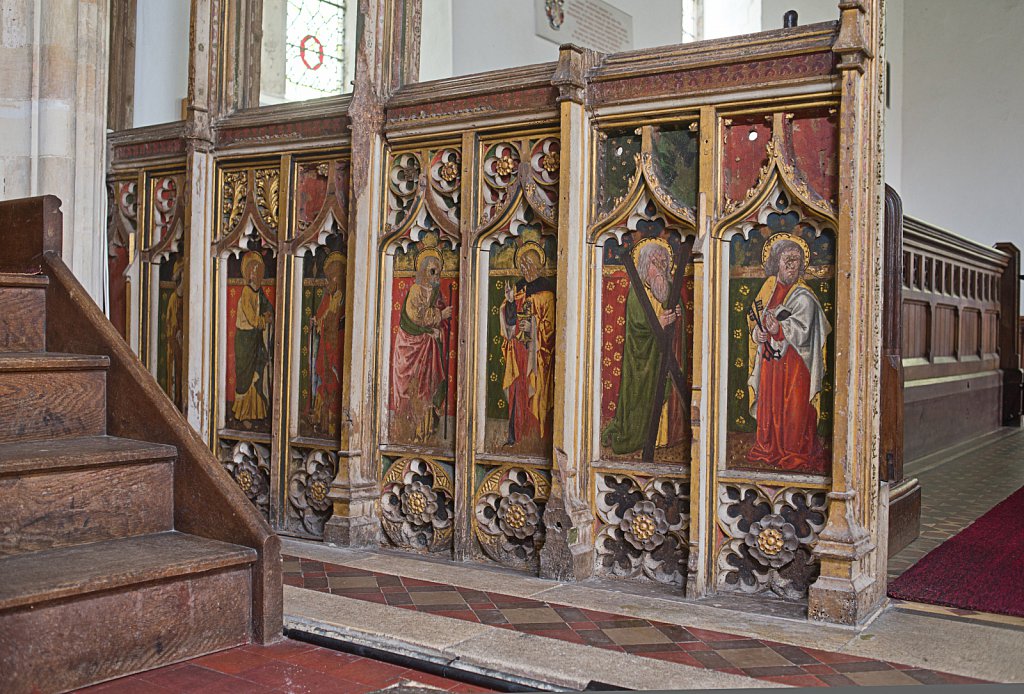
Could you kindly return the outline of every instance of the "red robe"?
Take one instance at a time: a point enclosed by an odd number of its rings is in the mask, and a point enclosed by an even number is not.
[[[756,442],[747,455],[748,461],[776,469],[821,474],[827,474],[827,462],[824,449],[817,435],[818,413],[810,399],[811,375],[803,359],[792,346],[788,346],[780,359],[767,360],[762,357],[758,390]],[[765,310],[771,310],[783,303],[793,286],[778,282]],[[771,338],[781,341],[785,339],[781,327]],[[763,354],[764,346],[759,344],[758,349]]]

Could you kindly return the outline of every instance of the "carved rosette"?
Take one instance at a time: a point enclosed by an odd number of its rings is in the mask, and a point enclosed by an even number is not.
[[[523,187],[526,198],[544,220],[553,225],[557,224],[558,187],[560,178],[561,158],[561,146],[559,138],[548,137],[534,143],[529,159],[531,175]]]
[[[688,554],[689,506],[689,481],[681,478],[655,478],[645,481],[623,474],[600,473],[596,479],[598,519],[602,523],[596,539],[597,572],[606,575],[680,585],[685,581]]]
[[[436,220],[442,227],[458,228],[460,212],[460,195],[462,168],[461,155],[458,150],[451,148],[445,148],[432,153],[428,177],[430,189],[432,213],[445,216]]]
[[[291,452],[292,460],[292,472],[289,478],[288,492],[289,510],[290,514],[299,521],[306,533],[322,538],[325,524],[333,512],[333,502],[327,497],[337,470],[337,458],[335,454],[324,450],[306,450],[293,448]]]
[[[221,445],[221,462],[246,496],[265,517],[269,517],[270,479],[269,449],[259,444],[243,441],[236,442],[224,441]]]
[[[501,142],[491,146],[485,154],[482,169],[483,176],[482,195],[482,221],[486,223],[502,212],[509,204],[511,189],[518,177],[520,165],[520,152],[514,144],[507,142]]]
[[[788,488],[780,490],[745,484],[726,484],[719,489],[718,524],[726,536],[718,555],[718,585],[720,590],[750,593],[773,593],[783,598],[795,600],[806,598],[808,587],[819,573],[819,563],[812,555],[812,549],[826,521],[827,500],[825,491]]]
[[[380,500],[382,525],[388,539],[397,547],[419,551],[434,552],[450,550],[453,536],[454,488],[451,477],[441,465],[430,459],[415,457],[396,460],[384,475]]]
[[[487,474],[476,493],[474,505],[474,530],[481,547],[488,557],[502,564],[517,568],[530,568],[536,565],[539,551],[544,541],[544,529],[541,519],[550,491],[550,482],[539,470],[522,467],[500,467]]]

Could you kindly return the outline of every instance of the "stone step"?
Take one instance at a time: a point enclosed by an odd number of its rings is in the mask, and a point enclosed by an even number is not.
[[[51,353],[9,353],[0,353],[0,442],[101,435],[106,434],[106,370],[109,365],[109,357]]]
[[[176,455],[175,447],[106,436],[97,436],[10,443],[0,443],[0,497],[6,500],[0,507],[0,557],[15,554],[170,530],[173,526],[173,466]]]
[[[4,691],[11,693],[38,691],[65,691],[248,643],[251,637],[251,566],[256,557],[255,550],[174,532],[167,532],[0,558],[0,662],[4,663]]]
[[[45,350],[45,309],[46,289],[49,283],[48,277],[41,275],[27,275],[0,273],[0,352],[41,352]]]

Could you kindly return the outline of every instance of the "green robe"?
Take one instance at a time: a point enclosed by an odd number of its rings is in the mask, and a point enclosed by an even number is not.
[[[237,395],[244,395],[249,389],[257,373],[262,374],[270,359],[269,352],[264,337],[264,332],[263,328],[246,329],[236,328],[234,340],[235,378],[235,389]],[[261,316],[265,313],[273,311],[273,307],[261,288],[257,293],[247,286],[243,290],[243,297],[248,293],[256,293],[257,297],[255,303],[257,310],[257,316]]]
[[[648,436],[662,350],[650,325],[635,289],[631,287],[626,301],[625,320],[625,337],[622,364],[622,373],[615,415],[602,432],[602,443],[610,447],[615,454],[623,455],[643,450]],[[665,383],[666,402],[670,394],[672,386],[670,382]]]

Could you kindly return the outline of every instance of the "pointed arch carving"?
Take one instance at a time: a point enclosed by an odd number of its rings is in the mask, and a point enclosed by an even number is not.
[[[785,124],[792,114],[778,112],[773,115],[772,137],[765,147],[767,161],[759,170],[757,181],[750,187],[742,200],[731,200],[726,197],[723,202],[721,222],[717,225],[721,234],[737,222],[752,214],[770,198],[777,181],[792,198],[813,214],[834,224],[839,214],[835,203],[812,191],[805,179],[799,172],[794,163],[796,158],[791,138],[787,138]]]
[[[279,191],[280,173],[278,168],[263,167],[224,172],[221,188],[221,221],[224,232],[221,238],[214,243],[214,254],[219,256],[225,253],[237,254],[255,247],[257,236],[264,246],[276,250],[278,246]]]
[[[184,219],[186,195],[184,188],[184,174],[173,174],[158,177],[152,182],[151,199],[152,221],[148,240],[149,244],[141,253],[143,261],[157,263],[167,260],[170,255],[181,251],[181,244],[184,234]]]

